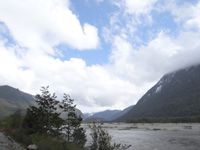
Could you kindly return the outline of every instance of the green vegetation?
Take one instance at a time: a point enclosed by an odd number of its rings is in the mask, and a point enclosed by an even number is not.
[[[4,133],[10,136],[17,142],[22,144],[26,147],[31,144],[36,144],[39,150],[126,150],[129,146],[118,144],[111,144],[111,136],[104,130],[99,125],[95,125],[91,126],[93,140],[91,146],[85,148],[86,139],[85,130],[81,126],[82,118],[75,113],[76,105],[74,105],[74,101],[68,94],[64,94],[62,102],[58,102],[56,95],[49,92],[48,87],[42,87],[41,94],[35,95],[36,105],[34,106],[30,106],[27,110],[26,114],[20,110],[9,116],[3,119],[0,123],[0,127],[4,132]],[[67,115],[64,119],[60,117],[61,113],[65,113]]]
[[[36,133],[46,134],[53,135],[58,135],[59,133],[59,129],[63,124],[64,119],[63,121],[59,116],[61,114],[57,112],[58,103],[59,103],[56,99],[56,98],[55,94],[50,94],[49,90],[48,92],[48,87],[43,87],[41,90],[42,94],[40,96],[39,94],[35,96],[37,106],[32,106],[27,109],[27,112],[22,125],[25,130],[26,133],[30,135]]]
[[[31,137],[26,135],[23,128],[22,127],[23,122],[24,118],[24,117],[23,113],[19,110],[20,111],[17,111],[13,114],[7,117],[2,120],[1,120],[0,124],[0,128],[3,129],[4,133],[10,136],[18,142],[24,144],[24,145],[28,145],[31,144]]]
[[[90,127],[92,131],[91,135],[92,137],[92,143],[90,147],[90,150],[124,150],[128,149],[131,145],[124,145],[113,143],[112,145],[111,141],[111,137],[106,130],[104,130],[101,126],[101,125],[93,123]]]
[[[81,124],[82,119],[81,117],[76,115],[75,110],[76,105],[73,105],[74,100],[69,97],[71,96],[64,94],[62,102],[60,106],[61,109],[65,112],[67,112],[67,117],[64,121],[61,128],[62,131],[65,131],[65,134],[67,142],[71,142],[81,146],[82,147],[83,147],[86,141],[86,138],[84,129],[80,126]]]

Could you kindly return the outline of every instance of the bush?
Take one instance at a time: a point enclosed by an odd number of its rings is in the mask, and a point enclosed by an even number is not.
[[[125,145],[113,143],[112,145],[111,141],[112,137],[109,135],[107,131],[103,129],[101,125],[93,123],[91,126],[89,126],[92,131],[91,135],[92,137],[92,143],[90,147],[90,150],[124,150],[128,149],[131,145]]]
[[[23,145],[27,145],[31,144],[31,139],[28,137],[27,136],[24,132],[24,131],[21,126],[23,121],[24,117],[22,114],[22,111],[19,110],[17,111],[13,114],[3,119],[0,124],[1,124],[1,128],[3,129],[4,133],[8,135],[13,138],[16,142],[23,143]]]
[[[63,138],[54,137],[50,135],[46,134],[33,134],[32,136],[31,134],[32,140],[32,142],[38,146],[39,150],[83,150],[83,149],[76,145],[72,143],[69,143],[62,139]]]
[[[76,105],[73,104],[74,100],[68,95],[64,94],[63,101],[61,102],[58,101],[56,95],[49,92],[48,87],[43,87],[41,90],[42,93],[35,96],[36,103],[37,105],[28,107],[26,113],[23,117],[21,111],[17,111],[17,112],[10,116],[5,118],[0,124],[4,131],[16,141],[23,144],[24,146],[28,146],[30,144],[34,144],[38,145],[39,149],[44,150],[76,150],[83,149],[86,141],[85,130],[81,126],[82,118],[76,115],[75,110]],[[66,119],[61,118],[60,115],[64,111],[67,115]]]

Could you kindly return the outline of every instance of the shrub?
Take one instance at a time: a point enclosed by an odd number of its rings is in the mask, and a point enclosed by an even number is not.
[[[111,141],[112,138],[107,131],[103,129],[101,125],[93,123],[91,126],[89,126],[92,131],[91,135],[92,137],[92,143],[90,147],[90,150],[124,150],[128,149],[131,145],[125,145],[113,143],[113,145]]]

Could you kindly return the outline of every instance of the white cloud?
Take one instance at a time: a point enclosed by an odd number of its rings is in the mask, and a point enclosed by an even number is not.
[[[172,37],[166,31],[161,31],[144,45],[136,47],[134,41],[137,36],[135,33],[140,23],[141,19],[138,15],[149,16],[156,1],[132,1],[126,0],[126,7],[120,8],[120,12],[127,12],[120,14],[119,12],[111,19],[110,27],[106,28],[108,33],[106,36],[112,47],[109,59],[109,63],[104,65],[92,65],[88,66],[84,60],[79,58],[72,58],[68,60],[62,60],[55,57],[56,50],[54,48],[57,44],[64,43],[71,47],[81,50],[97,48],[99,41],[97,28],[87,23],[81,25],[77,17],[70,9],[70,3],[65,0],[53,0],[36,2],[32,0],[23,1],[23,3],[18,0],[8,1],[0,1],[0,20],[6,24],[17,42],[16,45],[5,46],[5,40],[0,37],[0,84],[8,84],[34,94],[39,91],[39,87],[48,85],[60,95],[63,91],[69,93],[75,98],[78,105],[83,111],[97,111],[110,108],[122,108],[136,103],[139,98],[165,73],[193,64],[199,63],[200,57],[200,35],[199,31],[192,31],[191,27],[199,28],[199,4],[190,7],[194,13],[190,14],[189,17],[175,11],[170,10],[174,17],[183,24],[184,30],[180,30],[178,35]],[[121,20],[124,17],[126,25],[122,27]],[[139,23],[135,22],[139,18]],[[180,9],[186,9],[184,6]],[[132,17],[138,18],[136,20]],[[131,16],[132,20],[129,20]]]
[[[153,8],[153,7],[157,0],[125,0],[125,5],[127,13],[128,13],[136,15],[148,14]]]
[[[132,105],[132,95],[135,95],[136,91],[136,87],[127,80],[122,80],[118,77],[109,73],[109,70],[104,66],[95,65],[91,66],[87,66],[84,60],[76,58],[72,58],[67,61],[63,61],[44,54],[42,55],[29,52],[22,59],[17,57],[13,52],[17,48],[15,47],[6,48],[1,42],[0,49],[0,65],[1,69],[0,74],[1,79],[0,82],[2,84],[8,84],[15,87],[22,89],[28,92],[34,93],[39,92],[39,88],[44,85],[50,85],[52,91],[56,91],[59,95],[65,92],[71,94],[76,100],[76,102],[80,108],[88,107],[88,109],[82,111],[90,111],[101,110],[110,106],[115,106],[115,108],[124,108],[127,104]]]
[[[117,12],[113,13],[112,14],[110,18],[110,22],[109,26],[105,27],[104,30],[104,35],[108,41],[113,41],[114,38],[115,40],[115,36],[119,36],[127,40],[131,41],[131,45],[135,46],[137,42],[141,42],[142,44],[142,40],[136,35],[138,30],[140,26],[148,26],[152,25],[153,21],[152,19],[151,12],[158,9],[157,7],[158,0],[126,0],[122,1],[118,0],[114,0],[113,2],[112,0],[113,5],[117,6],[118,10]]]
[[[130,81],[135,85],[140,85],[148,83],[152,83],[158,80],[164,74],[182,68],[199,63],[200,63],[200,36],[199,32],[195,33],[196,32],[182,32],[177,38],[173,38],[163,32],[161,32],[145,46],[142,46],[135,50],[127,40],[120,37],[116,37],[113,42],[113,50],[111,57],[112,65],[111,70],[116,74]]]
[[[168,72],[176,70],[186,66],[192,65],[200,62],[200,55],[199,57],[200,49],[199,41],[200,39],[200,33],[193,30],[188,26],[190,23],[190,27],[198,27],[198,23],[200,15],[199,11],[200,1],[196,5],[187,3],[183,5],[179,6],[173,1],[168,2],[160,3],[156,0],[145,1],[129,0],[125,0],[125,7],[120,7],[124,5],[124,2],[120,1],[117,3],[121,11],[127,13],[118,13],[114,14],[114,22],[112,19],[110,29],[105,30],[112,32],[106,35],[107,40],[109,35],[112,45],[112,52],[110,58],[112,65],[112,71],[119,76],[131,81],[135,85],[148,83],[154,82],[160,78],[164,74]],[[141,19],[140,15],[151,18],[151,11],[153,10],[158,11],[158,13],[167,12],[172,14],[175,20],[180,23],[179,26],[179,32],[177,36],[171,36],[166,32],[161,30],[158,34],[154,33],[151,34],[155,34],[153,38],[151,37],[147,43],[143,44],[138,47],[134,45],[137,41],[137,37],[136,32],[141,24],[150,25],[145,22],[143,16]],[[126,18],[124,25],[119,24],[121,17]],[[131,28],[136,30],[130,30],[127,24],[131,26]],[[118,25],[118,28],[112,28]],[[187,26],[187,30],[183,29]],[[131,14],[131,18],[129,17]],[[137,21],[139,18],[139,22]]]
[[[179,5],[176,2],[176,1],[173,0],[167,3],[165,9],[171,12],[172,16],[173,15],[175,20],[180,24],[187,29],[200,29],[200,1],[196,1],[198,2],[196,4],[192,4],[188,2],[183,3],[185,4]]]
[[[68,0],[57,0],[39,1],[29,0],[21,2],[20,0],[8,0],[4,1],[0,1],[0,20],[4,22],[8,27],[14,37],[20,45],[26,47],[34,49],[39,49],[44,51],[50,54],[54,54],[52,47],[62,43],[66,44],[73,48],[80,50],[92,49],[97,47],[99,45],[98,30],[96,27],[86,23],[82,26],[76,15],[69,9],[70,4]]]
[[[101,3],[105,0],[96,0],[97,3]]]
[[[16,51],[21,50],[20,48],[16,46],[12,47],[5,47],[4,43],[1,40],[0,42],[0,79],[0,83],[3,84],[13,85],[14,86],[25,89],[32,84],[33,80],[33,72],[30,70],[24,70],[23,67],[23,60],[22,60],[17,56]]]

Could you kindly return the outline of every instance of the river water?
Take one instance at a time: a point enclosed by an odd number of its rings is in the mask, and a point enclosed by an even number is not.
[[[159,123],[149,124],[145,124],[137,123],[139,124],[129,123],[103,123],[103,128],[107,130],[112,137],[112,141],[118,143],[126,144],[132,146],[128,149],[131,150],[200,150],[200,124],[189,124],[177,123],[179,124],[173,123],[164,123],[166,124]],[[87,138],[88,140],[87,145],[92,142],[91,141],[90,131],[89,126],[85,124],[84,127],[86,130]]]

